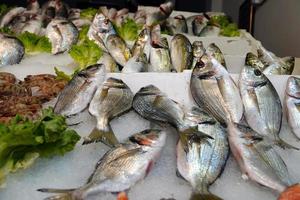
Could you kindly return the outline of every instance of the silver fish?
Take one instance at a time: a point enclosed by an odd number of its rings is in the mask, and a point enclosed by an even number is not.
[[[146,24],[147,26],[151,26],[162,23],[164,21],[170,16],[174,8],[174,4],[170,1],[166,1],[168,2],[161,4],[157,10],[152,13],[147,15]]]
[[[200,14],[198,15],[193,15],[186,18],[186,20],[188,27],[188,33],[191,35],[193,35],[193,31],[192,22],[193,22],[195,18],[199,17],[200,18],[204,17],[205,18],[204,14]]]
[[[198,62],[199,62],[201,57],[204,55],[205,51],[205,49],[203,45],[202,41],[194,41],[192,45],[193,57],[193,62],[192,66],[194,67],[197,63]]]
[[[146,177],[149,172],[158,158],[165,144],[166,138],[166,133],[159,130],[153,130],[149,129],[136,134],[130,137],[128,141],[108,151],[98,162],[92,174],[85,185],[75,189],[48,189],[46,188],[38,189],[39,192],[62,193],[60,194],[46,199],[67,200],[73,200],[86,199],[90,196],[101,193],[112,192],[122,192],[129,189],[139,181]]]
[[[205,27],[206,27],[209,20],[204,16],[203,15],[199,15],[195,17],[192,22],[192,26],[193,34],[196,36],[200,36]]]
[[[23,44],[17,39],[13,37],[4,35],[0,33],[0,66],[7,65],[11,65],[16,64],[20,62],[24,55],[25,51]]]
[[[282,109],[281,102],[279,96],[274,87],[268,78],[257,68],[249,66],[245,66],[242,70],[239,80],[239,86],[241,95],[245,110],[245,117],[248,124],[253,130],[264,136],[268,137],[272,140],[274,140],[283,147],[292,147],[280,139],[279,134],[281,128],[282,120]]]
[[[3,28],[4,26],[8,26],[14,19],[15,18],[19,16],[20,15],[25,12],[26,9],[22,7],[15,7],[17,8],[13,8],[6,13],[2,18],[1,16],[0,23],[0,28]]]
[[[168,48],[156,47],[151,47],[150,56],[150,64],[148,68],[148,71],[151,72],[169,72],[172,70],[172,66],[171,61],[169,50]],[[168,42],[166,38],[161,38],[163,44],[164,42],[164,46],[168,46]]]
[[[89,66],[89,67],[77,73],[72,79],[65,87],[59,95],[56,104],[54,108],[54,112],[60,114],[67,116],[71,116],[79,113],[83,111],[89,104],[97,88],[104,80],[106,74],[104,65],[98,64]]]
[[[187,33],[188,31],[188,29],[185,17],[182,15],[176,15],[178,16],[168,18],[166,22],[167,29],[168,29],[172,34],[173,35],[177,33]]]
[[[247,65],[255,67],[262,71],[264,70],[266,66],[265,66],[257,56],[252,53],[247,53],[245,63]]]
[[[78,39],[79,34],[78,30],[75,25],[71,22],[67,20],[61,19],[53,19],[48,25],[46,29],[46,37],[48,37],[52,45],[52,51],[51,49],[52,54],[56,54],[61,53],[70,49],[72,45],[76,43]]]
[[[229,154],[229,148],[226,131],[217,121],[199,108],[194,108],[190,114],[190,118],[198,125],[198,130],[211,137],[212,138],[204,138],[196,134],[181,134],[177,146],[177,171],[180,175],[182,177],[190,183],[193,189],[193,193],[190,199],[207,199],[220,200],[222,199],[210,193],[208,187],[219,177],[223,170]]]
[[[24,25],[21,30],[18,30],[22,33],[29,32],[29,33],[33,33],[37,35],[40,35],[42,27],[42,16],[40,15],[35,15],[31,17],[32,18],[28,20]]]
[[[249,179],[274,190],[279,192],[283,192],[291,183],[291,180],[286,166],[284,162],[280,156],[272,146],[267,142],[265,142],[263,137],[249,127],[240,124],[228,123],[228,131],[229,135],[228,137],[231,151],[237,162],[242,172],[244,179]]]
[[[115,60],[119,65],[124,66],[131,57],[131,53],[129,48],[127,47],[126,43],[120,36],[116,35],[109,35],[106,42],[106,46],[110,54]]]
[[[107,73],[111,73],[118,72],[120,71],[117,64],[110,54],[105,52],[103,52],[102,56],[100,58],[97,62],[97,64],[103,64],[105,66],[106,70]]]
[[[205,53],[210,56],[214,57],[221,65],[227,69],[227,68],[224,56],[222,52],[218,46],[214,43],[211,43],[206,49]]]
[[[181,72],[186,69],[190,69],[192,66],[192,61],[193,57],[192,50],[192,46],[189,40],[184,35],[180,34],[177,34],[172,38],[170,48],[171,61],[174,68],[177,72]]]
[[[122,73],[133,73],[144,72],[148,70],[148,63],[147,59],[146,54],[142,53],[144,54],[142,54],[138,56],[131,57],[127,62],[122,70]]]
[[[141,53],[145,53],[147,57],[147,59],[149,58],[150,50],[150,45],[151,41],[150,36],[150,29],[147,27],[145,27],[139,34],[138,38],[135,42],[131,50],[132,52],[132,57],[140,55]]]
[[[227,71],[215,58],[205,55],[204,55],[201,60],[194,68],[192,72],[190,87],[191,89],[191,93],[195,101],[199,106],[204,108],[208,112],[212,114],[219,122],[224,123],[228,121],[240,122],[242,118],[243,114],[243,106],[240,94],[238,88],[231,77]]]
[[[292,76],[287,80],[285,94],[284,104],[285,106],[287,118],[287,121],[292,130],[292,131],[300,140],[300,78]]]
[[[215,26],[208,25],[204,28],[203,28],[199,36],[201,37],[214,36],[218,36],[220,32],[221,29],[220,28]]]
[[[168,47],[164,41],[162,41],[161,32],[161,28],[159,24],[158,24],[154,26],[153,26],[151,30],[151,46],[154,47],[168,48]]]
[[[118,142],[115,136],[110,127],[109,122],[114,118],[130,110],[132,105],[133,95],[132,91],[130,89],[122,80],[113,78],[108,78],[96,92],[90,104],[89,109],[90,114],[96,117],[97,121],[97,125],[90,135],[84,139],[84,143],[82,144],[87,144],[100,141],[110,146],[115,146]]]

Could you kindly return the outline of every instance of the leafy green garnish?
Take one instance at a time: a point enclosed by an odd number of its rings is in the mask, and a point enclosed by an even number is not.
[[[137,39],[138,37],[139,32],[142,28],[142,26],[141,24],[137,24],[133,19],[127,18],[125,22],[120,26],[114,25],[115,29],[119,36],[123,38],[125,40],[129,41],[133,41]]]
[[[68,75],[64,72],[60,70],[56,67],[54,67],[55,72],[57,80],[58,79],[59,80],[63,80],[70,81],[72,77],[69,75]]]
[[[5,27],[0,28],[0,33],[4,33],[10,35],[14,35],[14,32],[9,28],[5,26]]]
[[[31,33],[30,33],[26,31],[26,32],[19,35],[17,37],[23,44],[25,48],[25,52],[28,54],[30,54],[36,52],[42,52],[51,53],[51,44],[48,38],[44,36],[39,36],[35,34]]]
[[[240,32],[236,24],[232,23],[227,26],[221,29],[220,35],[228,37],[236,37],[240,36]]]
[[[211,25],[220,27],[221,31],[220,30],[220,35],[228,37],[235,37],[240,35],[239,29],[235,23],[230,23],[230,19],[227,16],[223,15],[218,15],[216,16],[212,16],[208,24]]]
[[[207,22],[211,25],[213,25],[218,26],[222,28],[227,26],[228,24],[229,26],[230,21],[228,17],[224,15],[215,15],[217,16],[213,16],[211,17],[209,22]]]
[[[78,63],[80,69],[82,69],[86,68],[86,67],[97,63],[98,59],[99,60],[103,53],[99,46],[93,41],[92,41],[88,39],[84,39],[80,44],[74,45],[72,47],[69,52],[70,55],[76,63]]]
[[[79,35],[77,44],[81,44],[83,42],[88,39],[88,38],[87,34],[90,26],[89,25],[85,25],[82,27],[81,28],[80,32],[79,30]]]
[[[34,121],[30,121],[19,116],[16,116],[8,125],[0,124],[0,185],[4,183],[6,177],[10,172],[14,172],[18,170],[27,168],[39,157],[49,157],[57,155],[63,155],[68,152],[73,150],[76,143],[79,141],[80,137],[74,130],[68,129],[65,118],[63,116],[54,114],[53,108],[43,109],[41,119]]]
[[[80,18],[89,19],[89,20],[93,20],[94,17],[98,11],[96,8],[95,8],[89,7],[91,8],[88,8],[81,10],[80,14]]]

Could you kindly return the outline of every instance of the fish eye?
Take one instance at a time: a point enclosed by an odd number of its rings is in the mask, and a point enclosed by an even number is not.
[[[256,76],[260,76],[262,74],[260,70],[256,69],[255,68],[254,73]]]

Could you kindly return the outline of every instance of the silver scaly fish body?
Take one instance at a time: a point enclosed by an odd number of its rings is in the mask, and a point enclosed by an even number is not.
[[[169,49],[168,48],[160,47],[151,47],[150,54],[150,64],[148,68],[148,71],[151,72],[170,72],[172,67]],[[161,42],[165,44],[163,45],[168,47],[168,42],[166,38],[161,38]]]
[[[191,24],[192,24],[192,30],[194,35],[196,36],[200,36],[202,31],[203,31],[205,27],[206,27],[209,20],[204,16],[203,15],[200,15],[196,16],[193,20]]]
[[[192,46],[189,40],[184,35],[180,34],[177,34],[172,38],[170,48],[171,61],[174,68],[177,72],[181,72],[186,69],[190,69],[192,66],[192,61],[193,57],[192,50]]]
[[[117,144],[118,142],[115,136],[110,127],[109,122],[114,118],[130,110],[132,105],[133,95],[132,91],[130,89],[122,80],[113,78],[108,78],[96,92],[90,104],[89,109],[90,114],[96,117],[97,121],[97,126],[88,137],[84,139],[84,144],[100,141],[108,145],[112,146]]]
[[[13,18],[17,17],[26,11],[26,9],[22,7],[15,7],[17,8],[13,8],[6,13],[0,20],[0,28],[4,28],[2,27],[7,26],[15,19]]]
[[[29,20],[28,20],[22,28],[21,31],[21,33],[29,32],[34,34],[39,35],[41,34],[42,24],[42,16],[40,15],[36,15],[34,16]]]
[[[191,121],[197,125],[199,131],[213,138],[202,138],[195,134],[191,134],[181,135],[177,147],[177,169],[181,176],[190,183],[193,189],[193,193],[191,199],[220,199],[209,192],[208,188],[221,174],[229,154],[229,148],[226,131],[216,120],[198,108],[194,108],[192,112],[188,114]]]
[[[151,41],[150,36],[150,29],[147,27],[145,27],[140,33],[137,40],[135,42],[131,50],[132,52],[132,57],[137,56],[143,53],[145,53],[147,57],[147,59],[149,58],[150,44]]]
[[[147,15],[146,21],[146,25],[148,26],[152,26],[156,24],[159,24],[166,20],[171,14],[174,8],[174,4],[170,1],[167,1],[167,2],[160,5],[158,9],[154,12],[150,14]]]
[[[110,54],[106,52],[103,52],[102,56],[100,58],[97,62],[97,64],[103,64],[105,66],[107,74],[108,73],[120,72],[119,71],[119,69],[117,64]]]
[[[287,121],[292,130],[292,131],[300,140],[300,78],[299,78],[292,76],[288,79],[285,92],[284,106],[285,104],[286,113],[287,117]]]
[[[85,185],[76,189],[63,190],[57,189],[47,189],[45,188],[37,190],[42,192],[63,193],[52,197],[58,200],[72,200],[85,199],[93,195],[106,192],[122,192],[129,189],[139,181],[146,177],[149,172],[158,158],[165,144],[166,138],[166,133],[159,130],[153,130],[149,129],[136,134],[130,137],[128,141],[108,151],[97,163],[94,171]]]
[[[104,65],[99,64],[89,66],[89,67],[77,73],[72,79],[65,87],[59,95],[57,102],[54,108],[54,112],[60,114],[67,116],[71,116],[79,113],[83,111],[87,107],[91,100],[97,88],[104,80],[106,74]]]
[[[243,125],[230,123],[228,126],[228,131],[229,135],[228,137],[231,151],[233,155],[238,163],[243,175],[243,179],[249,179],[274,190],[280,192],[284,191],[291,183],[286,165],[279,155],[272,146],[265,142],[263,137],[249,127]]]
[[[178,15],[174,17],[169,17],[166,21],[166,25],[168,30],[172,33],[172,35],[179,33],[187,33],[188,31],[187,23],[185,17],[182,15]]]
[[[203,28],[199,36],[201,37],[212,36],[218,36],[220,33],[221,28],[220,30],[220,28],[215,26],[207,25],[207,26]]]
[[[147,59],[146,54],[142,53],[144,54],[142,54],[138,56],[134,56],[129,59],[122,70],[122,73],[133,73],[144,72],[148,70],[148,63]]]
[[[11,65],[19,63],[23,57],[25,50],[23,44],[17,39],[13,37],[4,35],[0,33],[0,67],[6,65]]]
[[[224,55],[223,54],[219,47],[214,43],[211,43],[206,49],[205,53],[210,56],[214,57],[221,65],[227,69]]]
[[[204,55],[201,60],[202,62],[197,64],[194,68],[192,73],[190,86],[192,95],[195,101],[199,106],[204,108],[208,112],[212,114],[219,122],[224,123],[230,121],[239,122],[242,118],[244,110],[240,94],[238,89],[236,85],[227,71],[215,58]]]

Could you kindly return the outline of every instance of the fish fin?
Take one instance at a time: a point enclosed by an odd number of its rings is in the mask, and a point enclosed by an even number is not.
[[[186,180],[180,173],[178,169],[176,169],[176,175],[177,177],[182,179],[186,181]]]
[[[113,147],[117,145],[119,143],[115,135],[112,131],[111,129],[108,131],[101,131],[96,128],[94,128],[92,132],[91,132],[89,136],[84,138],[84,141],[82,145],[84,145],[96,142],[101,142],[111,147]]]
[[[120,192],[119,194],[118,192],[117,199],[118,200],[128,200],[128,198],[126,192]]]
[[[276,141],[276,145],[284,149],[287,148],[289,149],[300,150],[300,148],[298,147],[292,146],[294,145],[289,144],[280,138],[279,137]]]
[[[278,199],[279,200],[299,200],[300,198],[300,185],[299,183],[294,185],[293,185],[289,187],[284,191],[281,193]]]
[[[189,200],[221,200],[223,199],[215,195],[210,193],[206,194],[194,193],[193,192]]]
[[[72,193],[77,189],[56,189],[46,188],[43,188],[36,190],[40,192],[51,193],[60,193],[60,194],[48,197],[43,200],[78,200],[82,198],[75,197]]]

